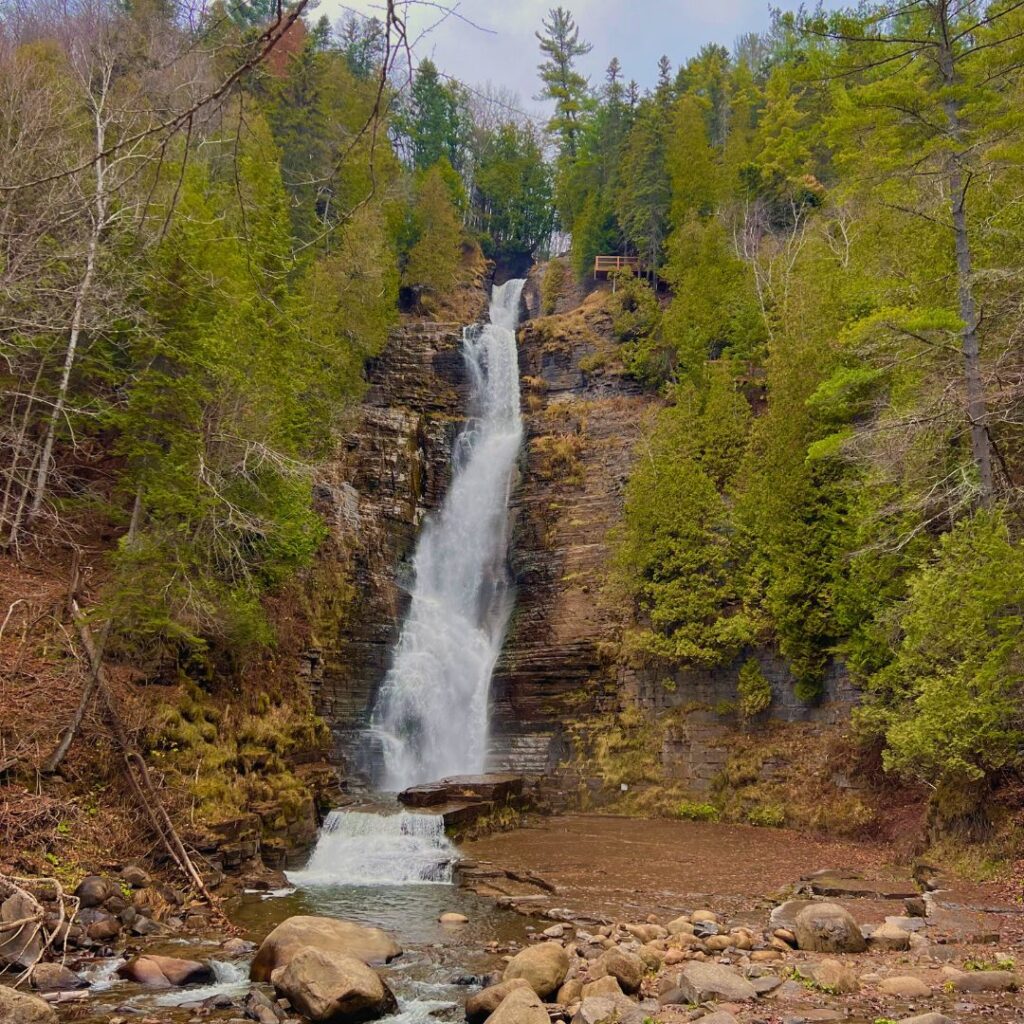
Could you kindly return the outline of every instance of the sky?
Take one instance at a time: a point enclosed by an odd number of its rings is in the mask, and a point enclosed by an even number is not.
[[[591,53],[580,60],[580,68],[596,84],[612,56],[618,56],[627,81],[633,77],[645,88],[654,83],[658,58],[666,53],[675,68],[695,54],[705,42],[721,43],[731,49],[736,38],[744,32],[765,30],[769,23],[769,0],[560,0],[574,14],[582,39],[594,45]],[[423,0],[408,7],[410,38],[430,29],[415,46],[416,58],[430,57],[445,72],[476,88],[489,82],[518,92],[523,109],[532,113],[543,109],[534,99],[538,89],[536,68],[539,58],[535,34],[548,10],[559,0],[461,0],[455,13],[437,24],[445,9],[456,5],[456,0]],[[314,16],[325,14],[333,21],[349,10],[381,16],[382,0],[321,0]],[[774,0],[778,6],[789,7],[785,0]]]

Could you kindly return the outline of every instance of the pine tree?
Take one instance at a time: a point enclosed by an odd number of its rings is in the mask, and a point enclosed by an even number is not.
[[[408,254],[403,274],[403,283],[407,286],[427,289],[439,293],[447,292],[457,283],[460,265],[462,232],[448,186],[440,170],[435,166],[424,173],[418,186],[413,215],[418,238]]]
[[[563,157],[575,158],[582,114],[586,106],[588,91],[587,79],[576,70],[576,59],[591,52],[591,44],[579,41],[579,30],[569,12],[560,6],[549,11],[548,19],[542,22],[544,33],[535,33],[545,59],[538,67],[543,86],[539,99],[554,100],[556,112],[548,122],[548,130],[558,141],[560,152]]]

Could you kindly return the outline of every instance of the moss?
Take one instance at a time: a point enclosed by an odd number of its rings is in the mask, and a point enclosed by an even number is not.
[[[786,819],[786,813],[783,807],[775,804],[767,804],[750,810],[747,815],[747,820],[750,824],[760,827],[778,828],[784,826]]]
[[[684,801],[676,807],[675,816],[685,820],[698,821],[719,821],[720,814],[719,809],[710,803],[702,803],[690,801]]]

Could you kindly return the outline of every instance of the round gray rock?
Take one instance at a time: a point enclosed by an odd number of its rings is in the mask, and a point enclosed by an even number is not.
[[[844,907],[833,903],[815,903],[801,909],[794,920],[793,929],[797,939],[798,947],[802,950],[836,953],[865,951],[867,943],[855,919]]]

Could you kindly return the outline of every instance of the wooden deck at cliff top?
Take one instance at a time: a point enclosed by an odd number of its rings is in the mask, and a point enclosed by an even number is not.
[[[629,268],[636,276],[643,276],[660,283],[662,279],[655,270],[653,273],[648,264],[638,256],[604,255],[596,255],[594,265],[594,279],[609,279],[615,272]]]

